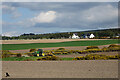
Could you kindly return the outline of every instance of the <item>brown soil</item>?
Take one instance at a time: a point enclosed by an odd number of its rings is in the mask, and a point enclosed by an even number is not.
[[[8,72],[10,75],[9,79],[10,78],[118,78],[118,60],[92,60],[84,61],[86,60],[82,60],[80,61],[3,61],[2,64],[2,77],[5,78],[5,72]]]
[[[109,40],[107,39],[39,39],[35,40],[2,40],[2,44],[21,44],[34,43],[54,43],[59,42],[72,41],[76,41],[89,40]]]

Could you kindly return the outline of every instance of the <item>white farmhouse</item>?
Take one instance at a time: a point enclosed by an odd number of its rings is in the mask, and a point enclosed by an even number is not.
[[[75,32],[72,36],[72,39],[76,39],[80,38]]]
[[[95,37],[94,34],[90,34],[89,38],[94,38]]]

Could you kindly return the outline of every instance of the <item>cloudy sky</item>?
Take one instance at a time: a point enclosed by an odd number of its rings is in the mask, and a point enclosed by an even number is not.
[[[2,4],[2,31],[3,35],[10,36],[14,36],[19,35],[25,33],[48,33],[73,31],[83,31],[90,30],[105,29],[114,28],[118,27],[118,3],[116,2],[5,2],[3,3]]]

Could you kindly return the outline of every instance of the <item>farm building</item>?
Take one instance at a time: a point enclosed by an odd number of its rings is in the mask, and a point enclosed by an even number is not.
[[[90,34],[89,38],[94,38],[95,37],[94,34]]]
[[[95,37],[94,34],[88,34],[86,35],[84,34],[80,37],[85,39],[90,38],[94,38]]]
[[[87,37],[89,36],[84,34],[80,37],[85,39],[89,38]]]
[[[78,33],[74,33],[72,36],[72,39],[79,39],[80,37],[76,34]]]

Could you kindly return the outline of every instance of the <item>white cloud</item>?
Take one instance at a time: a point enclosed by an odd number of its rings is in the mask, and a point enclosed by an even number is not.
[[[11,31],[13,32],[6,32],[1,35],[4,36],[9,36],[7,37],[17,36],[17,32],[15,31]]]
[[[3,28],[7,28],[12,27],[10,28],[15,27],[24,27],[22,28],[26,27],[29,28],[27,27],[31,27],[35,25],[35,23],[30,21],[29,19],[24,19],[26,20],[15,22],[8,22],[2,21],[2,26]]]
[[[118,16],[118,9],[112,6],[113,5],[108,5],[102,6],[104,5],[100,6],[102,5],[98,6],[88,9],[90,10],[83,11],[82,15],[83,13],[83,18],[85,21],[92,22],[97,23],[95,22],[99,23],[107,21],[110,21],[116,19]]]
[[[42,12],[37,16],[31,19],[31,21],[38,23],[48,23],[53,22],[56,18],[57,16],[55,11],[49,11],[47,12]]]
[[[13,15],[12,18],[17,18],[23,15],[16,11],[11,14]]]
[[[24,5],[18,5],[16,8],[25,6],[24,7],[32,10],[33,9],[40,8],[34,11],[36,14],[40,11],[41,11],[38,15],[34,16],[31,15],[32,18],[25,18],[21,17],[24,19],[18,21],[16,20],[15,22],[9,21],[3,22],[4,31],[8,31],[8,30],[4,30],[9,28],[9,32],[10,31],[17,29],[22,32],[25,32],[30,30],[34,32],[41,32],[41,33],[45,32],[49,32],[49,29],[51,29],[51,32],[58,31],[61,29],[61,31],[65,31],[66,30],[70,31],[83,30],[87,30],[101,28],[107,28],[105,29],[112,27],[117,26],[117,20],[118,8],[115,6],[111,4],[107,3],[108,4],[103,3],[96,5],[91,6],[89,4],[85,4],[85,6],[90,6],[89,8],[84,8],[84,6],[76,6],[72,5],[72,3],[69,5],[66,4],[66,7],[64,4],[62,7],[58,7],[54,9],[53,7],[51,8],[48,7],[55,4],[51,4],[47,7],[41,8],[45,4],[40,4],[42,5],[41,6],[37,6],[32,8],[28,8],[29,6],[33,7],[30,5],[34,3],[32,3],[27,5],[26,6],[24,2]],[[35,3],[34,5],[40,5]],[[15,9],[11,9],[9,10],[13,10]],[[22,2],[21,4],[23,4]],[[8,6],[10,6],[9,4]],[[8,34],[7,32],[6,34]],[[50,10],[52,11],[49,11]],[[38,23],[40,24],[37,24]],[[19,30],[20,29],[22,30]]]
[[[16,10],[16,8],[12,6],[4,5],[2,5],[2,9],[4,13],[8,12],[12,12]]]
[[[18,12],[17,8],[9,5],[2,5],[2,10],[3,14],[11,14],[12,16],[10,17],[14,18],[17,18],[21,16],[23,16]]]
[[[119,0],[43,0],[45,1],[41,0],[1,0],[4,2],[119,2]]]

